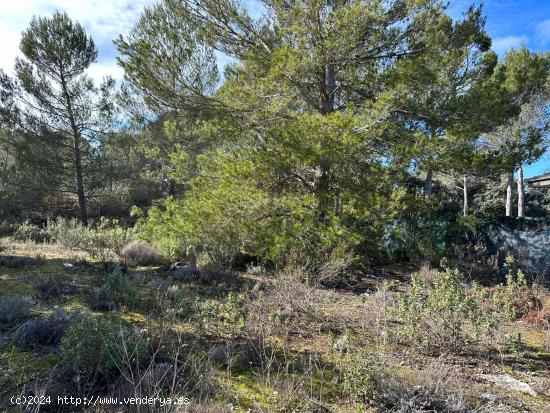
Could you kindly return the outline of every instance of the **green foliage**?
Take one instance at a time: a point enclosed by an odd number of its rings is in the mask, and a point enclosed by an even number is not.
[[[191,314],[191,320],[197,327],[200,332],[205,333],[215,333],[224,335],[235,336],[243,330],[248,312],[245,306],[245,302],[244,295],[231,292],[222,300],[197,298],[192,307]]]
[[[128,281],[127,277],[119,266],[116,266],[112,272],[108,274],[106,282],[101,288],[99,294],[99,298],[104,300],[111,301],[117,304],[127,304],[135,301],[137,294],[136,290],[132,288]]]
[[[0,298],[0,323],[12,323],[19,320],[29,316],[33,306],[34,306],[34,302],[29,298],[24,296],[18,295],[14,295],[8,297]]]
[[[100,319],[96,316],[86,312],[71,326],[61,341],[61,353],[65,363],[77,371],[90,376],[107,376],[128,365],[142,362],[149,353],[148,344],[145,339],[137,335],[134,330],[123,325],[121,320],[116,314],[107,319]]]
[[[346,355],[341,364],[342,384],[342,390],[350,397],[354,400],[365,403],[376,398],[378,387],[377,377],[380,372],[380,362],[373,354],[363,350],[364,351],[354,352]]]
[[[27,220],[17,227],[12,236],[13,239],[17,241],[30,242],[41,242],[45,240],[47,235],[43,229],[32,223]]]
[[[56,243],[69,250],[81,249],[89,253],[95,259],[105,262],[109,257],[113,255],[121,257],[123,248],[134,239],[133,229],[121,227],[117,220],[111,220],[102,217],[97,223],[93,223],[89,226],[82,225],[81,222],[75,219],[67,219],[60,217],[56,220],[48,220],[44,233],[50,241]]]
[[[513,270],[514,258],[511,256],[507,256],[505,264],[508,269],[505,285],[500,284],[495,290],[492,295],[492,301],[494,306],[500,310],[506,320],[514,320],[524,315],[533,307],[532,302],[537,300],[530,293],[524,273],[520,270]]]
[[[44,231],[50,241],[58,244],[68,250],[81,249],[85,249],[90,242],[90,235],[88,229],[81,224],[76,218],[68,219],[60,217],[56,220],[48,220],[46,227]]]
[[[434,275],[432,281],[433,286],[429,286],[425,282],[414,276],[411,286],[407,292],[399,296],[399,306],[398,317],[401,325],[398,329],[398,335],[407,341],[425,348],[440,351],[446,350],[459,351],[466,345],[474,343],[485,326],[489,333],[495,325],[495,320],[493,314],[483,314],[479,308],[474,296],[461,284],[462,276],[458,270],[448,268]]]

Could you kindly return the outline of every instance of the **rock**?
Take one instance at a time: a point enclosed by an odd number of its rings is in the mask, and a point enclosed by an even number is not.
[[[188,266],[182,266],[184,267],[179,267],[173,270],[173,280],[188,283],[199,281],[201,277],[201,272],[195,268]]]
[[[63,266],[65,269],[69,269],[69,270],[74,268],[74,265],[71,263],[65,262],[64,261]]]
[[[520,381],[509,375],[482,374],[480,377],[485,380],[492,382],[496,385],[505,389],[512,391],[520,392],[528,394],[536,398],[537,394],[532,388],[529,384]]]
[[[497,400],[497,396],[493,394],[489,393],[482,393],[480,396],[482,399],[488,402],[492,403],[496,401]]]
[[[336,340],[336,341],[333,345],[334,350],[341,352],[345,352],[346,351],[348,347],[348,343],[347,336],[343,336]]]

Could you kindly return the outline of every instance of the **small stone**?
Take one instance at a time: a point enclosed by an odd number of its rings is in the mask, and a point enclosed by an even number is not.
[[[481,378],[491,382],[500,387],[507,389],[507,390],[525,393],[535,397],[538,395],[532,388],[529,384],[520,381],[509,375],[500,375],[488,374],[484,374],[480,376]]]

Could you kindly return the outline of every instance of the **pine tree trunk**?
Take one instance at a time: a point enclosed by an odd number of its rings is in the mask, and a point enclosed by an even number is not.
[[[432,195],[433,181],[433,173],[432,169],[428,169],[425,180],[424,187],[424,193],[425,199],[431,199]]]
[[[82,162],[81,158],[80,145],[80,140],[75,136],[74,143],[75,169],[76,180],[77,186],[77,192],[79,203],[80,215],[81,221],[84,226],[88,226],[88,220],[85,193],[83,183]]]
[[[512,173],[508,173],[507,180],[506,204],[506,216],[511,218],[512,214],[512,209],[513,187],[513,180],[514,182],[513,171]]]
[[[463,176],[463,216],[467,216],[468,214],[468,194],[467,181],[467,177],[465,176]]]
[[[523,217],[524,215],[524,184],[523,169],[521,163],[520,163],[518,167],[518,179],[517,183],[518,201],[518,217]]]
[[[61,77],[61,83],[67,111],[72,131],[74,164],[76,185],[81,221],[84,226],[88,226],[88,219],[85,192],[83,182],[83,178],[82,161],[80,144],[81,138],[80,132],[76,124],[73,108],[73,103],[67,89],[67,84],[62,72]]]

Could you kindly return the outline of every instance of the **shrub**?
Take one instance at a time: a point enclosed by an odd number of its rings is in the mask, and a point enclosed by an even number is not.
[[[0,238],[0,253],[8,249],[9,244],[8,240],[4,238]]]
[[[16,241],[29,242],[43,242],[45,239],[45,233],[43,229],[29,221],[26,221],[19,225],[11,237]]]
[[[534,294],[532,290],[527,286],[527,282],[524,273],[520,270],[514,271],[512,268],[513,258],[510,256],[506,258],[506,264],[508,268],[505,285],[498,285],[492,295],[492,300],[494,305],[503,315],[505,319],[512,321],[524,316],[532,310],[540,309],[542,303]]]
[[[61,217],[56,220],[48,220],[45,232],[49,240],[58,244],[67,249],[84,249],[89,243],[89,238],[90,236],[88,228],[84,227],[76,218],[68,219]]]
[[[25,348],[41,345],[53,346],[58,345],[63,335],[69,326],[70,322],[69,316],[64,310],[56,309],[52,315],[46,318],[36,317],[28,320],[19,327],[16,332],[16,338],[18,346]]]
[[[120,256],[125,259],[129,264],[142,266],[151,265],[159,263],[159,254],[154,246],[144,241],[138,240],[139,241],[134,241],[126,245],[121,251]]]
[[[374,398],[377,392],[377,379],[379,367],[379,362],[375,356],[366,351],[349,354],[344,358],[341,365],[342,381],[342,390],[350,397],[354,400],[364,403]]]
[[[26,221],[18,227],[13,234],[12,237],[15,241],[30,242],[43,242],[46,237],[44,230],[36,225],[28,221]]]
[[[18,295],[14,295],[12,296],[0,299],[0,322],[5,323],[11,323],[20,319],[27,317],[30,313],[34,303],[30,298],[24,296]]]
[[[45,279],[38,283],[36,287],[39,292],[44,299],[48,300],[52,298],[56,298],[64,295],[73,294],[77,291],[77,287],[59,276],[52,276]]]
[[[397,412],[436,412],[459,413],[473,411],[467,402],[462,390],[464,386],[457,376],[453,374],[452,369],[441,362],[437,360],[424,370],[399,375],[391,372],[385,372],[379,375],[377,400],[388,407],[388,411]]]
[[[99,299],[105,301],[111,301],[117,304],[122,304],[134,301],[136,297],[136,291],[130,286],[127,278],[120,267],[121,266],[116,266],[112,272],[108,274],[106,282],[101,288],[99,292]]]
[[[414,274],[410,290],[398,297],[399,305],[399,312],[398,316],[400,323],[397,334],[406,341],[438,351],[445,350],[457,351],[464,345],[474,342],[481,326],[494,327],[494,320],[492,316],[483,318],[475,300],[461,284],[462,274],[457,270],[448,268],[433,275],[433,288],[431,288]],[[473,327],[469,330],[466,326]],[[471,334],[472,329],[475,334]]]
[[[100,319],[90,313],[84,313],[69,329],[61,341],[61,353],[66,364],[78,371],[91,376],[97,374],[106,377],[114,373],[128,363],[139,363],[145,359],[149,352],[147,341],[136,334],[134,330],[123,325],[119,317],[115,315],[107,319]]]
[[[213,299],[200,299],[198,296],[192,307],[191,314],[191,319],[200,331],[207,332],[212,331],[235,335],[243,329],[247,316],[247,311],[245,304],[244,295],[230,292],[224,300],[220,301]]]
[[[125,246],[132,241],[134,235],[132,230],[128,228],[124,228],[115,220],[110,220],[102,217],[97,225],[89,229],[88,241],[83,247],[92,257],[98,259],[103,262],[107,261],[108,257],[114,255],[122,258],[122,251]]]

